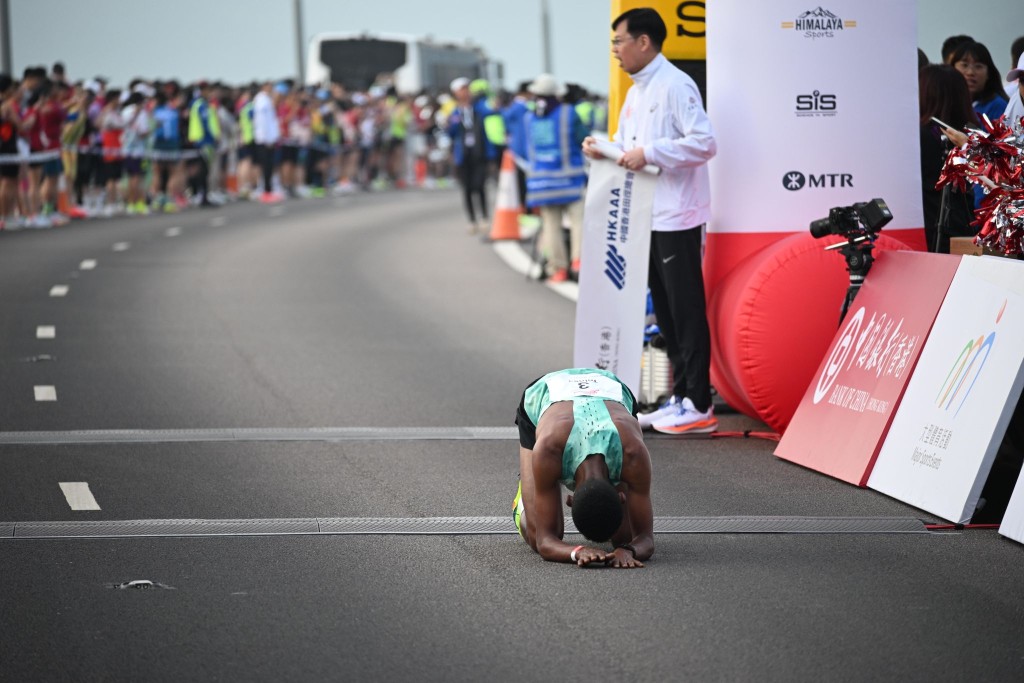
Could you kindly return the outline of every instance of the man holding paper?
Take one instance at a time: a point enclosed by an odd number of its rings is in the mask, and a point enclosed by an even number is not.
[[[613,21],[612,51],[622,68],[634,81],[626,96],[611,150],[589,137],[584,142],[584,153],[591,158],[616,157],[620,166],[636,171],[652,165],[661,170],[655,187],[648,281],[657,320],[666,342],[674,376],[673,396],[657,410],[639,416],[640,426],[671,434],[707,433],[718,429],[713,411],[710,384],[710,342],[702,269],[702,228],[710,216],[710,194],[707,162],[718,150],[696,83],[660,54],[667,32],[665,23],[655,9],[635,7]]]

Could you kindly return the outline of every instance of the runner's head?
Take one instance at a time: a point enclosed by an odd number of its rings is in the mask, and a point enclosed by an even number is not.
[[[576,486],[573,496],[572,517],[578,531],[588,539],[595,542],[604,542],[611,538],[622,522],[623,512],[619,493],[607,478],[587,478]]]

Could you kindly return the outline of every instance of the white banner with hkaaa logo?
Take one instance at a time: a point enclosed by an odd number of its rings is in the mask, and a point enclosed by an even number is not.
[[[628,171],[609,160],[597,160],[592,163],[586,196],[574,348],[574,366],[579,367],[594,367],[614,372],[636,395],[639,390],[645,314],[652,208],[656,176],[645,173]]]

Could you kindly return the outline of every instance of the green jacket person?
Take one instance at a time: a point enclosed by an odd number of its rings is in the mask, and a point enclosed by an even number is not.
[[[638,567],[653,554],[653,515],[650,497],[651,463],[635,413],[635,398],[627,386],[606,370],[578,368],[549,373],[529,385],[524,392],[515,418],[520,432],[520,484],[513,506],[513,518],[522,537],[546,561],[573,562],[579,566],[601,563],[620,568]],[[565,498],[578,531],[595,544],[611,540],[612,550],[565,543],[560,484],[574,493]]]

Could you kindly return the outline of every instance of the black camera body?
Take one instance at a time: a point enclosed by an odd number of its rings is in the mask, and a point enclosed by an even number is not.
[[[875,198],[868,202],[857,203],[851,206],[831,208],[828,217],[810,222],[810,233],[815,238],[821,238],[830,235],[840,235],[850,239],[863,236],[873,235],[892,220],[893,216],[891,212],[883,199]]]
[[[866,202],[858,203],[845,207],[836,207],[831,209],[828,217],[810,222],[811,237],[820,238],[830,235],[839,235],[847,240],[825,247],[826,251],[836,249],[844,256],[849,276],[850,285],[841,309],[840,320],[841,323],[868,273],[874,260],[872,253],[878,231],[892,220],[893,216],[884,200],[876,198]]]

